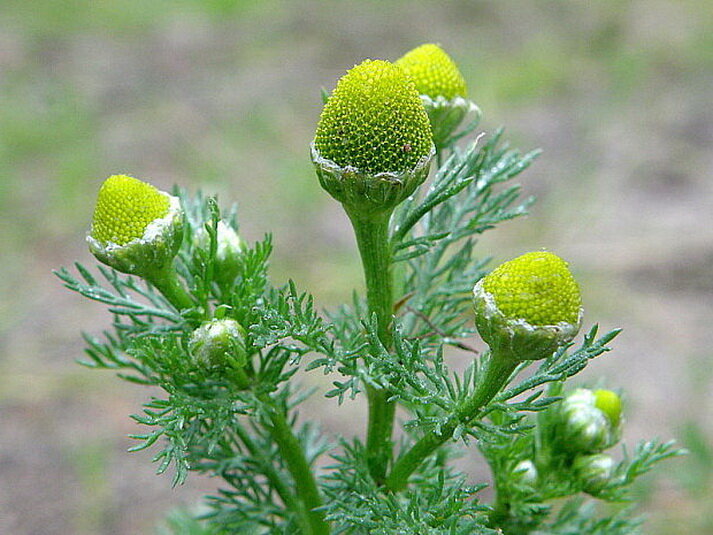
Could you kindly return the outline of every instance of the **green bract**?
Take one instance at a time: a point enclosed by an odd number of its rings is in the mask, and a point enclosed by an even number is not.
[[[429,121],[414,85],[400,68],[386,61],[368,59],[347,72],[339,81],[322,112],[315,136],[314,145],[322,157],[330,160],[343,167],[352,167],[362,173],[375,174],[387,172],[394,173],[410,170],[416,166],[421,159],[429,155],[432,143]]]
[[[395,64],[400,67],[412,78],[419,93],[434,98],[441,96],[448,100],[458,97],[467,97],[466,83],[457,66],[447,53],[439,45],[429,43],[420,46],[404,54]]]
[[[100,261],[121,272],[147,277],[151,277],[168,266],[176,255],[181,243],[183,235],[184,213],[177,198],[159,190],[149,184],[125,175],[113,175],[105,181],[99,192],[90,234],[87,237],[90,250]]]

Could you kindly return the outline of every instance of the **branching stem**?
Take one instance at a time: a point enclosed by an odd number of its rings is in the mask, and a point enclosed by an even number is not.
[[[400,491],[406,487],[409,477],[420,465],[425,459],[451,438],[459,425],[467,425],[475,418],[480,410],[501,390],[520,362],[492,354],[488,360],[484,370],[479,377],[477,386],[471,396],[465,399],[456,409],[453,414],[438,432],[434,430],[424,436],[399,458],[386,480],[386,486],[393,491]]]
[[[369,315],[376,315],[379,340],[388,350],[393,344],[392,326],[394,301],[393,296],[392,253],[389,237],[389,223],[391,212],[375,214],[368,218],[348,212],[355,233],[364,271]],[[372,476],[377,483],[383,483],[392,455],[392,437],[396,404],[388,401],[390,393],[384,389],[368,385],[367,392],[369,409],[366,446],[368,454],[368,462]]]

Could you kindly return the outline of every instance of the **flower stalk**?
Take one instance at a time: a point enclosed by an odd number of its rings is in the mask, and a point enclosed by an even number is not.
[[[347,211],[354,230],[363,267],[365,280],[369,316],[376,316],[378,337],[383,346],[388,349],[392,346],[393,340],[392,326],[393,318],[393,292],[392,255],[389,237],[389,223],[391,212],[379,214],[370,218],[364,218],[351,211]],[[374,385],[368,385],[366,390],[368,400],[367,449],[372,477],[378,482],[383,482],[392,453],[392,437],[396,404],[387,400],[390,396],[389,391]]]

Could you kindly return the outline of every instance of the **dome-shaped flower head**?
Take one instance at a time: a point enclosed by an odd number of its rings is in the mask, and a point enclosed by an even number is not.
[[[402,68],[414,82],[423,102],[431,123],[434,143],[439,150],[452,144],[457,138],[456,131],[467,115],[471,114],[473,121],[479,120],[481,113],[475,103],[467,99],[467,90],[465,81],[456,64],[444,50],[436,44],[429,43],[420,46],[407,53],[394,63]]]
[[[476,315],[476,324],[481,335],[488,344],[506,352],[518,360],[537,359],[547,357],[560,345],[570,341],[577,333],[581,324],[582,307],[579,288],[565,262],[557,256],[548,252],[531,252],[503,264],[478,282],[473,290]]]
[[[467,98],[466,83],[456,64],[446,52],[437,44],[428,43],[412,49],[394,63],[403,69],[411,78],[414,82],[417,90],[421,95],[426,95],[434,99],[440,96],[448,100],[458,97]]]
[[[177,198],[159,190],[147,183],[126,175],[114,175],[105,180],[99,192],[90,233],[87,237],[91,252],[101,261],[121,272],[144,275],[162,268],[172,260],[176,254],[181,241],[183,228],[183,213]]]
[[[433,151],[432,137],[429,120],[414,84],[399,67],[383,60],[366,60],[347,72],[339,81],[323,109],[312,146],[312,156],[322,186],[346,207],[361,211],[390,209],[407,197],[425,180]]]

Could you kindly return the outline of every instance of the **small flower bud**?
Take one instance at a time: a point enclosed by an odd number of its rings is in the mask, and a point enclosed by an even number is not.
[[[527,486],[534,486],[537,481],[538,476],[538,472],[536,467],[532,461],[528,459],[518,462],[513,471],[513,477],[520,483]]]
[[[466,83],[457,66],[446,52],[438,45],[429,43],[420,46],[408,52],[394,63],[400,67],[410,76],[420,94],[431,123],[435,146],[441,148],[449,144],[451,136],[461,123],[468,113],[474,113],[477,119],[480,115],[480,111],[474,103],[467,99]]]
[[[216,237],[217,243],[215,262],[216,270],[215,277],[219,282],[228,283],[232,282],[237,275],[240,267],[240,259],[246,247],[244,242],[233,227],[222,220],[219,220],[216,229],[217,233]],[[194,242],[197,246],[207,248],[209,245],[209,239],[208,232],[202,227],[198,232],[195,233]]]
[[[312,158],[322,187],[349,210],[367,215],[371,212],[384,212],[392,209],[411,194],[426,178],[434,149],[429,121],[414,84],[399,67],[383,60],[366,60],[350,70],[340,80],[323,109],[311,148]]]
[[[581,300],[579,287],[562,259],[549,252],[531,252],[502,264],[477,283],[474,288],[474,303],[476,318],[476,325],[481,336],[495,354],[500,354],[518,361],[545,358],[551,355],[559,346],[572,340],[580,328],[582,316]]]
[[[610,417],[597,406],[597,397],[591,390],[580,388],[569,393],[562,401],[559,407],[558,423],[556,429],[558,444],[562,449],[571,453],[593,453],[600,452],[614,445],[619,439],[620,430],[618,425],[619,421],[613,422]]]
[[[87,238],[90,250],[100,261],[121,272],[143,276],[159,271],[169,264],[176,255],[182,241],[183,233],[184,215],[178,198],[161,191],[149,184],[125,175],[112,175],[104,182],[99,192],[90,233]]]
[[[230,365],[236,368],[242,368],[246,363],[247,356],[243,329],[237,321],[230,319],[214,319],[204,324],[193,332],[189,341],[189,349],[196,363],[200,366],[212,368]]]
[[[615,465],[614,460],[609,456],[605,454],[588,455],[578,456],[573,463],[573,468],[575,475],[582,485],[584,492],[597,495],[609,482],[613,476]]]

